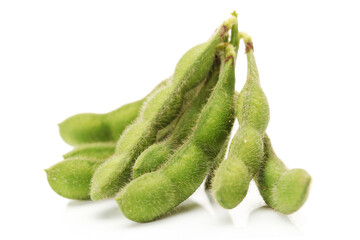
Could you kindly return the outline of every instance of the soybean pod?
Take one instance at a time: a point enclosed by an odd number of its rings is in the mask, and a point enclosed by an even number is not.
[[[231,132],[228,133],[227,139],[223,145],[221,150],[217,156],[216,157],[209,173],[206,179],[205,184],[205,189],[208,190],[212,188],[212,183],[214,176],[214,174],[216,170],[220,164],[224,159],[227,151],[230,140],[231,134]],[[234,47],[236,55],[236,58],[238,55],[238,51],[240,39],[242,38],[242,36],[238,31],[238,23],[236,22],[233,26],[231,30],[231,35],[230,42]],[[234,100],[238,98],[239,93],[237,92],[236,91]],[[235,11],[231,14],[236,17],[239,15]],[[234,105],[236,104],[236,101],[234,101]]]
[[[45,170],[47,175],[48,182],[52,189],[58,194],[66,198],[80,200],[90,200],[90,182],[93,174],[97,168],[99,166],[110,156],[114,153],[115,148],[115,144],[109,143],[96,143],[94,144],[89,144],[83,145],[63,155],[65,161],[62,161]]]
[[[115,110],[105,114],[85,113],[77,114],[68,118],[59,124],[59,129],[60,135],[64,141],[70,145],[75,146],[92,143],[103,142],[116,142],[125,128],[136,119],[143,104],[150,95],[166,84],[166,80],[164,80],[154,88],[152,92],[143,99],[130,103],[126,104]]]
[[[264,155],[263,141],[262,139],[269,121],[269,108],[267,99],[261,88],[258,72],[253,52],[253,45],[251,39],[247,34],[243,33],[242,37],[246,46],[246,51],[248,66],[247,79],[243,89],[239,95],[237,103],[236,113],[239,123],[239,128],[232,140],[227,158],[220,165],[216,171],[212,185],[216,200],[222,207],[230,209],[236,207],[243,199],[246,196],[250,182],[259,169]]]
[[[221,148],[220,152],[219,153],[216,157],[213,162],[213,164],[211,167],[211,169],[206,179],[205,184],[205,190],[208,190],[212,188],[212,183],[216,169],[218,168],[220,164],[224,159],[225,158],[229,143],[230,143],[231,133],[231,131],[230,131],[227,136],[226,140]],[[234,100],[237,99],[239,93],[237,92],[235,92],[234,96]],[[234,101],[234,107],[236,102],[237,101]],[[235,49],[236,51],[236,48]]]
[[[159,170],[145,174],[137,178],[132,181],[122,189],[115,199],[118,203],[121,210],[126,217],[137,222],[146,222],[151,221],[167,213],[190,196],[200,185],[203,181],[211,166],[214,159],[221,149],[231,128],[234,117],[233,99],[234,93],[235,76],[234,69],[234,61],[235,53],[232,44],[226,45],[226,54],[222,59],[222,65],[219,79],[208,101],[204,107],[200,115],[194,130],[189,138]]]
[[[212,91],[218,80],[220,64],[215,60],[214,66],[205,84],[201,89],[198,95],[190,105],[181,116],[170,136],[166,139],[147,148],[138,158],[135,163],[133,167],[133,178],[136,178],[148,172],[154,171],[160,167],[173,153],[178,147],[182,145],[187,138],[191,133],[192,130],[195,125],[203,107],[210,95]]]
[[[263,162],[259,171],[254,178],[261,195],[268,206],[269,206],[275,210],[284,214],[290,214],[298,210],[305,202],[309,193],[309,189],[311,181],[311,177],[304,169],[293,169],[289,170],[281,160],[277,156],[274,151],[269,137],[265,133],[264,140],[264,151],[265,153]]]
[[[221,25],[210,39],[206,42],[194,47],[184,54],[177,64],[173,77],[170,82],[150,97],[144,105],[139,115],[133,124],[127,127],[117,143],[115,154],[97,169],[92,179],[91,190],[91,199],[98,200],[113,196],[127,183],[130,176],[132,167],[136,159],[145,149],[156,141],[156,136],[158,131],[170,123],[178,114],[183,101],[183,97],[185,93],[199,84],[208,74],[214,61],[216,45],[221,42],[224,35],[231,27],[236,20],[236,17],[231,17]]]

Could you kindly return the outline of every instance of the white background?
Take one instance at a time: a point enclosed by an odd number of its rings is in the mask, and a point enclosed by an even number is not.
[[[38,239],[174,239],[197,237],[201,239],[292,238],[296,239],[329,238],[359,239],[358,231],[360,207],[359,201],[360,89],[360,62],[359,7],[356,1],[195,1],[75,1],[30,1],[2,0],[0,4],[0,143],[1,154],[0,193],[1,239],[15,239],[34,237]],[[268,131],[278,156],[291,168],[305,168],[313,177],[312,188],[307,202],[299,211],[289,216],[281,215],[263,207],[264,203],[253,183],[246,199],[235,209],[227,211],[210,202],[202,188],[176,210],[176,214],[152,223],[140,224],[127,220],[118,209],[115,201],[87,202],[67,200],[54,193],[48,184],[43,170],[61,160],[63,154],[72,149],[59,137],[57,124],[73,114],[84,112],[107,112],[129,102],[142,98],[160,81],[172,74],[177,61],[189,48],[208,39],[215,29],[235,9],[239,14],[239,28],[252,35],[262,86],[269,100],[271,115]],[[244,83],[246,70],[244,50],[241,44],[236,71],[237,77],[236,89],[240,91]]]

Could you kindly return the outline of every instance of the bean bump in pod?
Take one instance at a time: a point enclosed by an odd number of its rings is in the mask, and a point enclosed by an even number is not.
[[[246,46],[247,64],[248,62],[247,79],[245,84],[239,95],[236,109],[236,113],[239,123],[239,128],[232,140],[227,158],[221,163],[216,171],[212,184],[213,192],[218,203],[223,207],[229,209],[236,207],[243,199],[247,193],[250,181],[259,170],[264,154],[264,148],[262,139],[267,127],[269,120],[269,107],[266,96],[261,88],[258,72],[253,52],[253,44],[250,36],[242,32],[242,37]]]
[[[269,206],[275,210],[284,214],[290,214],[298,210],[305,202],[308,196],[311,182],[311,177],[304,169],[288,169],[282,161],[277,156],[274,151],[269,137],[265,133],[264,140],[264,151],[265,153],[261,168],[254,178],[261,195],[268,206]]]
[[[215,58],[216,45],[222,41],[225,34],[232,26],[236,20],[236,17],[231,17],[222,24],[208,41],[192,48],[184,54],[177,64],[171,81],[151,96],[143,106],[141,111],[134,123],[128,126],[118,141],[114,155],[98,168],[93,176],[91,186],[91,199],[98,200],[114,196],[128,181],[131,176],[132,166],[139,155],[148,147],[156,141],[156,136],[158,131],[170,123],[178,114],[182,104],[184,94],[204,80],[210,71]]]
[[[221,57],[221,69],[219,79],[200,115],[197,123],[188,139],[159,170],[145,174],[133,180],[121,190],[115,199],[124,215],[131,220],[138,222],[148,222],[160,217],[167,213],[189,197],[200,186],[210,169],[215,158],[220,151],[231,129],[234,116],[234,106],[233,102],[235,78],[234,67],[235,52],[234,48],[231,44],[226,44],[226,55]]]

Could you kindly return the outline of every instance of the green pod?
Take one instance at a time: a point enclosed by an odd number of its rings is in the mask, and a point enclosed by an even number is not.
[[[230,142],[231,132],[229,132],[228,136],[219,153],[216,157],[209,173],[206,179],[204,186],[205,186],[205,190],[208,190],[212,188],[212,183],[214,176],[215,172],[219,166],[222,161],[224,160],[227,150],[228,146]],[[235,52],[237,58],[238,54],[238,50],[241,37],[241,36],[238,31],[238,22],[235,22],[233,26],[232,25],[230,42],[234,47]],[[232,14],[236,19],[238,15],[235,10]],[[235,96],[234,99],[238,99],[239,93],[235,92]]]
[[[221,41],[223,36],[231,27],[234,21],[232,18],[223,24],[207,42],[194,47],[184,54],[177,64],[175,70],[173,77],[170,82],[150,97],[144,105],[138,117],[124,132],[117,143],[115,154],[97,169],[93,177],[91,187],[91,199],[98,200],[113,196],[127,183],[131,173],[133,164],[139,155],[148,147],[156,141],[156,136],[158,131],[168,125],[179,113],[185,93],[202,82],[208,74],[213,64],[215,56],[216,45]]]
[[[101,159],[105,159],[109,157],[114,154],[115,150],[115,144],[113,143],[103,143],[99,143],[85,144],[75,148],[75,149],[63,155],[64,159],[75,158],[82,158],[92,160],[92,159],[96,160]]]
[[[156,170],[169,159],[169,158],[178,147],[181,146],[191,133],[193,128],[195,125],[203,107],[207,101],[210,95],[218,80],[220,64],[215,61],[214,68],[211,72],[205,84],[201,89],[197,96],[190,104],[190,105],[183,113],[180,117],[171,135],[165,140],[155,144],[146,149],[137,159],[133,167],[133,178],[136,178],[146,173],[151,172]]]
[[[60,162],[45,170],[46,172],[48,181],[52,189],[58,194],[66,198],[80,200],[90,200],[90,183],[92,176],[97,168],[105,161],[105,159],[101,160],[77,159],[69,159]]]
[[[261,168],[254,178],[258,188],[266,204],[275,210],[284,214],[290,214],[298,210],[305,202],[308,196],[311,182],[311,177],[304,169],[293,169],[289,170],[282,161],[278,158],[273,149],[269,138],[265,133],[264,140],[264,149],[265,153]]]
[[[231,131],[230,131],[219,153],[216,157],[214,161],[210,171],[206,179],[205,184],[205,190],[210,190],[212,187],[212,183],[214,176],[215,172],[221,163],[225,158],[228,146],[230,142],[231,135]],[[239,93],[235,91],[234,100],[238,98]],[[235,119],[234,118],[231,124],[233,125]],[[236,51],[236,46],[235,49]],[[235,102],[234,105],[235,107]]]
[[[248,63],[247,80],[242,90],[239,95],[237,104],[236,113],[240,126],[231,143],[227,159],[221,163],[216,171],[212,185],[215,197],[218,203],[223,207],[229,209],[236,207],[246,196],[250,182],[259,169],[264,155],[263,142],[262,138],[269,121],[269,106],[265,95],[261,89],[258,72],[253,52],[253,46],[250,38],[248,36],[243,40],[246,44],[247,61]]]
[[[138,222],[146,222],[151,221],[167,213],[190,196],[200,185],[203,181],[210,168],[215,157],[220,150],[231,128],[231,122],[234,117],[233,101],[235,77],[234,72],[234,54],[233,47],[228,45],[226,54],[227,58],[222,59],[222,66],[218,82],[215,87],[208,101],[202,111],[191,135],[188,139],[159,170],[145,174],[133,180],[121,190],[115,199],[124,215],[131,220]]]
[[[107,158],[113,154],[115,150],[115,143],[94,143],[92,144],[87,144],[80,146],[69,152],[63,155],[64,160],[54,165],[46,170],[48,182],[54,191],[65,198],[81,200],[86,200],[90,199],[90,182],[93,174],[98,166],[100,166],[105,160]]]
[[[245,197],[248,190],[249,184],[253,176],[259,168],[263,157],[263,144],[261,135],[258,132],[251,128],[247,128],[237,132],[234,137],[231,143],[228,156],[220,165],[215,174],[212,186],[217,201],[222,207],[230,209],[236,207],[243,199]]]
[[[59,126],[60,135],[64,141],[70,145],[75,146],[92,143],[103,142],[116,142],[126,127],[134,121],[138,115],[142,105],[151,94],[142,99],[122,106],[115,110],[105,114],[85,113],[77,114],[63,121]],[[153,92],[165,85],[167,80],[163,80],[152,92]]]

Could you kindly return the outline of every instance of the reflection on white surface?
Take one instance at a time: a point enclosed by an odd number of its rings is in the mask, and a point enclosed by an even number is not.
[[[288,216],[281,214],[266,206],[264,206],[256,209],[251,212],[248,218],[248,226],[250,231],[254,231],[258,235],[274,236],[295,235],[301,235],[302,231],[295,225],[291,221]]]
[[[182,203],[168,214],[160,218],[155,221],[143,224],[134,222],[127,219],[121,212],[116,202],[112,199],[95,202],[89,201],[69,201],[65,209],[64,220],[69,232],[81,232],[85,230],[91,235],[96,234],[100,235],[105,232],[120,233],[124,236],[134,236],[155,235],[160,239],[166,239],[168,234],[173,232],[177,232],[182,228],[181,235],[172,236],[172,239],[177,239],[190,238],[195,236],[201,238],[218,239],[227,236],[237,238],[278,238],[290,236],[299,237],[303,237],[302,231],[292,222],[288,216],[280,214],[268,207],[262,206],[261,198],[252,186],[249,190],[247,198],[237,207],[231,210],[225,209],[218,205],[214,199],[211,192],[204,191],[202,185],[191,197]]]
[[[219,224],[226,225],[233,225],[233,223],[228,211],[224,209],[218,204],[217,203],[214,198],[211,191],[205,191],[210,207],[210,209],[209,209]]]

